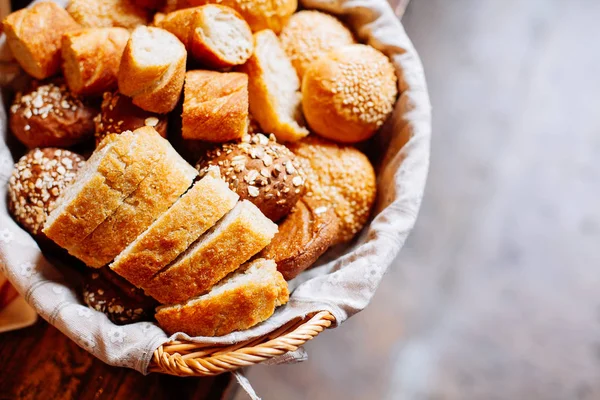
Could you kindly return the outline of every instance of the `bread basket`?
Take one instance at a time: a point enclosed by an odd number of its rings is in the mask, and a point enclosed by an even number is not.
[[[248,331],[234,333],[221,338],[192,338],[180,333],[168,338],[160,328],[150,323],[140,323],[118,328],[83,305],[61,272],[42,256],[35,242],[9,218],[5,205],[0,202],[0,268],[40,315],[93,354],[109,364],[133,368],[143,373],[153,372],[184,376],[211,376],[268,361],[272,363],[287,362],[281,356],[294,351],[326,329],[338,325],[367,305],[384,274],[401,248],[416,219],[424,189],[428,167],[431,121],[429,100],[420,60],[393,11],[385,0],[360,1],[356,0],[306,0],[301,3],[304,8],[321,10],[340,16],[354,31],[359,39],[383,51],[392,59],[397,71],[400,93],[393,115],[372,142],[369,151],[382,155],[374,160],[378,173],[379,194],[373,220],[351,247],[334,248],[320,260],[317,267],[303,274],[290,283],[294,290],[289,304],[281,308],[271,319]],[[6,128],[6,112],[0,109],[0,132],[4,138],[0,146],[0,189],[4,190],[16,155],[12,154]],[[64,6],[65,1],[55,1]]]

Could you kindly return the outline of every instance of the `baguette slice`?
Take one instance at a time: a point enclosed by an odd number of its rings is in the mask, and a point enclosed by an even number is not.
[[[184,97],[182,117],[182,137],[186,139],[201,140],[213,142],[225,142],[239,139],[248,132],[248,75],[237,72],[222,72],[198,70],[186,72],[186,79],[184,87]]]
[[[66,10],[84,27],[122,27],[130,30],[135,28],[140,25],[145,25],[149,22],[150,18],[149,12],[136,4],[136,0],[70,0]]]
[[[242,267],[222,281],[206,294],[190,300],[183,304],[159,307],[156,314],[156,318],[160,326],[170,334],[178,332],[184,332],[191,336],[222,336],[234,331],[247,329],[269,318],[274,312],[276,307],[285,304],[289,299],[288,285],[277,270],[275,264],[272,260],[258,259]]]
[[[122,55],[130,35],[127,29],[114,27],[116,28],[104,28],[88,29],[64,35],[62,41],[63,70],[67,84],[72,92],[77,95],[100,95],[106,91],[111,91],[117,88],[117,75]]]
[[[171,32],[181,40],[194,59],[209,67],[216,68],[224,68],[242,64],[251,56],[253,48],[253,41],[252,32],[248,24],[236,11],[231,8],[216,4],[209,4],[200,7],[188,8],[170,13],[163,16],[155,17],[155,25]]]
[[[159,151],[159,160],[153,165],[151,173],[144,179],[140,185],[121,205],[118,209],[87,237],[74,248],[70,249],[69,253],[85,262],[89,267],[99,268],[109,263],[155,220],[169,208],[190,187],[198,172],[179,155],[166,140],[161,138],[162,145]]]
[[[142,287],[156,274],[183,252],[206,231],[235,206],[239,196],[229,189],[227,184],[218,177],[208,175],[198,182],[117,257],[110,267],[114,271],[125,278],[135,286]]]
[[[63,34],[76,31],[82,27],[62,8],[49,0],[35,4],[31,7],[14,12],[4,19],[3,26],[7,41],[13,55],[24,70],[30,75],[38,79],[45,79],[59,72],[61,56],[61,41]]]
[[[43,231],[50,239],[68,250],[74,247],[93,231],[116,210],[129,195],[133,193],[150,172],[160,156],[160,149],[163,145],[162,138],[151,128],[142,128],[132,132],[126,132],[120,135],[111,135],[78,172],[76,179],[58,199],[54,209],[49,215],[45,223]]]
[[[301,108],[300,82],[293,66],[282,48],[276,35],[270,30],[264,30],[254,34],[255,48],[254,53],[246,63],[240,67],[241,71],[246,72],[249,76],[249,89],[250,111],[265,133],[273,133],[279,141],[296,141],[308,135],[309,131],[305,128]]]
[[[147,111],[159,113],[168,113],[174,109],[179,99],[184,82],[187,54],[184,46],[174,35],[163,29],[143,26],[136,29],[132,34],[125,48],[121,61],[118,77],[118,86],[121,93],[132,98],[134,104]]]
[[[164,304],[178,303],[208,291],[212,286],[265,247],[271,240],[277,231],[277,225],[264,216],[257,207],[245,200],[238,204],[209,231],[193,244],[169,266],[150,280],[148,284],[142,287],[146,293]]]

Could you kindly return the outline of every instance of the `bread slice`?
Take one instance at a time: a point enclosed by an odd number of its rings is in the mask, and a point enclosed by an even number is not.
[[[242,267],[222,281],[206,294],[190,300],[182,304],[158,307],[156,317],[160,326],[169,334],[184,332],[191,336],[221,336],[235,331],[247,329],[269,318],[274,312],[276,307],[285,304],[289,299],[288,285],[277,270],[275,264],[272,260],[258,259]]]
[[[277,225],[264,216],[256,206],[248,201],[244,200],[238,204],[209,231],[193,244],[169,266],[150,280],[143,288],[146,293],[164,304],[178,303],[208,291],[212,286],[265,247],[271,240],[277,231]]]
[[[116,28],[103,28],[87,29],[77,32],[67,34],[63,36],[62,43],[63,70],[67,84],[72,92],[77,95],[100,95],[107,91],[111,91],[117,88],[117,75],[122,55],[130,35],[128,29]]]
[[[239,196],[229,189],[227,184],[218,177],[208,175],[199,181],[121,253],[115,259],[110,268],[136,286],[142,287],[155,275],[184,251],[205,232],[235,206]]]
[[[155,17],[155,25],[169,31],[179,38],[191,54],[193,58],[203,64],[213,68],[224,68],[242,64],[251,56],[253,49],[253,41],[252,32],[248,24],[236,11],[231,8],[216,4],[210,4],[199,7],[188,8],[170,13],[163,16]]]
[[[73,248],[93,231],[120,206],[129,195],[134,192],[150,172],[160,156],[160,149],[164,144],[164,140],[151,128],[141,128],[133,132],[125,132],[120,135],[111,135],[79,171],[75,180],[59,198],[45,223],[43,231],[48,237],[62,247],[69,249]]]
[[[152,171],[132,194],[126,198],[116,211],[75,247],[70,249],[69,253],[85,262],[88,266],[98,268],[109,263],[155,220],[171,206],[191,185],[198,172],[182,158],[172,147],[167,140],[160,138],[161,146],[158,150],[159,158],[152,167]]]
[[[136,0],[70,0],[68,5],[67,10],[75,20],[85,27],[122,27],[130,30],[135,28],[140,25],[145,25],[149,22],[150,18],[149,12],[145,9],[136,5]]]
[[[237,72],[222,72],[199,70],[186,72],[186,79],[184,87],[184,98],[182,116],[182,137],[186,139],[201,140],[220,143],[242,138],[248,131],[248,75]]]
[[[31,7],[14,12],[5,18],[3,22],[3,29],[6,35],[7,42],[13,55],[24,70],[30,75],[38,79],[45,79],[59,72],[61,56],[61,41],[63,34],[75,31],[82,28],[64,9],[52,2],[45,1],[35,4]]]
[[[143,26],[136,29],[132,34],[125,48],[121,61],[118,77],[118,86],[121,93],[132,98],[134,104],[147,111],[159,113],[168,113],[174,109],[179,99],[184,82],[187,54],[184,46],[174,35],[163,29]]]
[[[272,30],[264,30],[254,34],[255,49],[254,53],[246,63],[239,68],[249,75],[249,89],[250,111],[258,122],[265,133],[273,133],[279,141],[296,141],[308,135],[309,131],[305,128],[301,110],[301,104],[300,83],[295,70],[281,46],[277,37]]]

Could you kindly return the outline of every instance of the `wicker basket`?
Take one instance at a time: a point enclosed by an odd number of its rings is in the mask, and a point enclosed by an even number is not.
[[[188,342],[174,341],[161,346],[154,352],[153,359],[149,367],[149,372],[157,372],[180,376],[212,376],[261,363],[275,357],[297,349],[308,341],[314,338],[333,323],[334,319],[333,315],[327,311],[323,311],[299,320],[293,320],[269,334],[250,341],[242,342],[233,345],[217,347]]]

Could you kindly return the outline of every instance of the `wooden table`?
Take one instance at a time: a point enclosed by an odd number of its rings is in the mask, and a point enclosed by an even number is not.
[[[229,385],[232,379],[231,373],[209,378],[181,378],[159,374],[143,375],[133,370],[108,366],[79,347],[55,328],[41,319],[34,326],[21,330],[0,334],[0,399],[125,399],[129,400],[142,399],[223,399],[233,397],[236,385]]]

